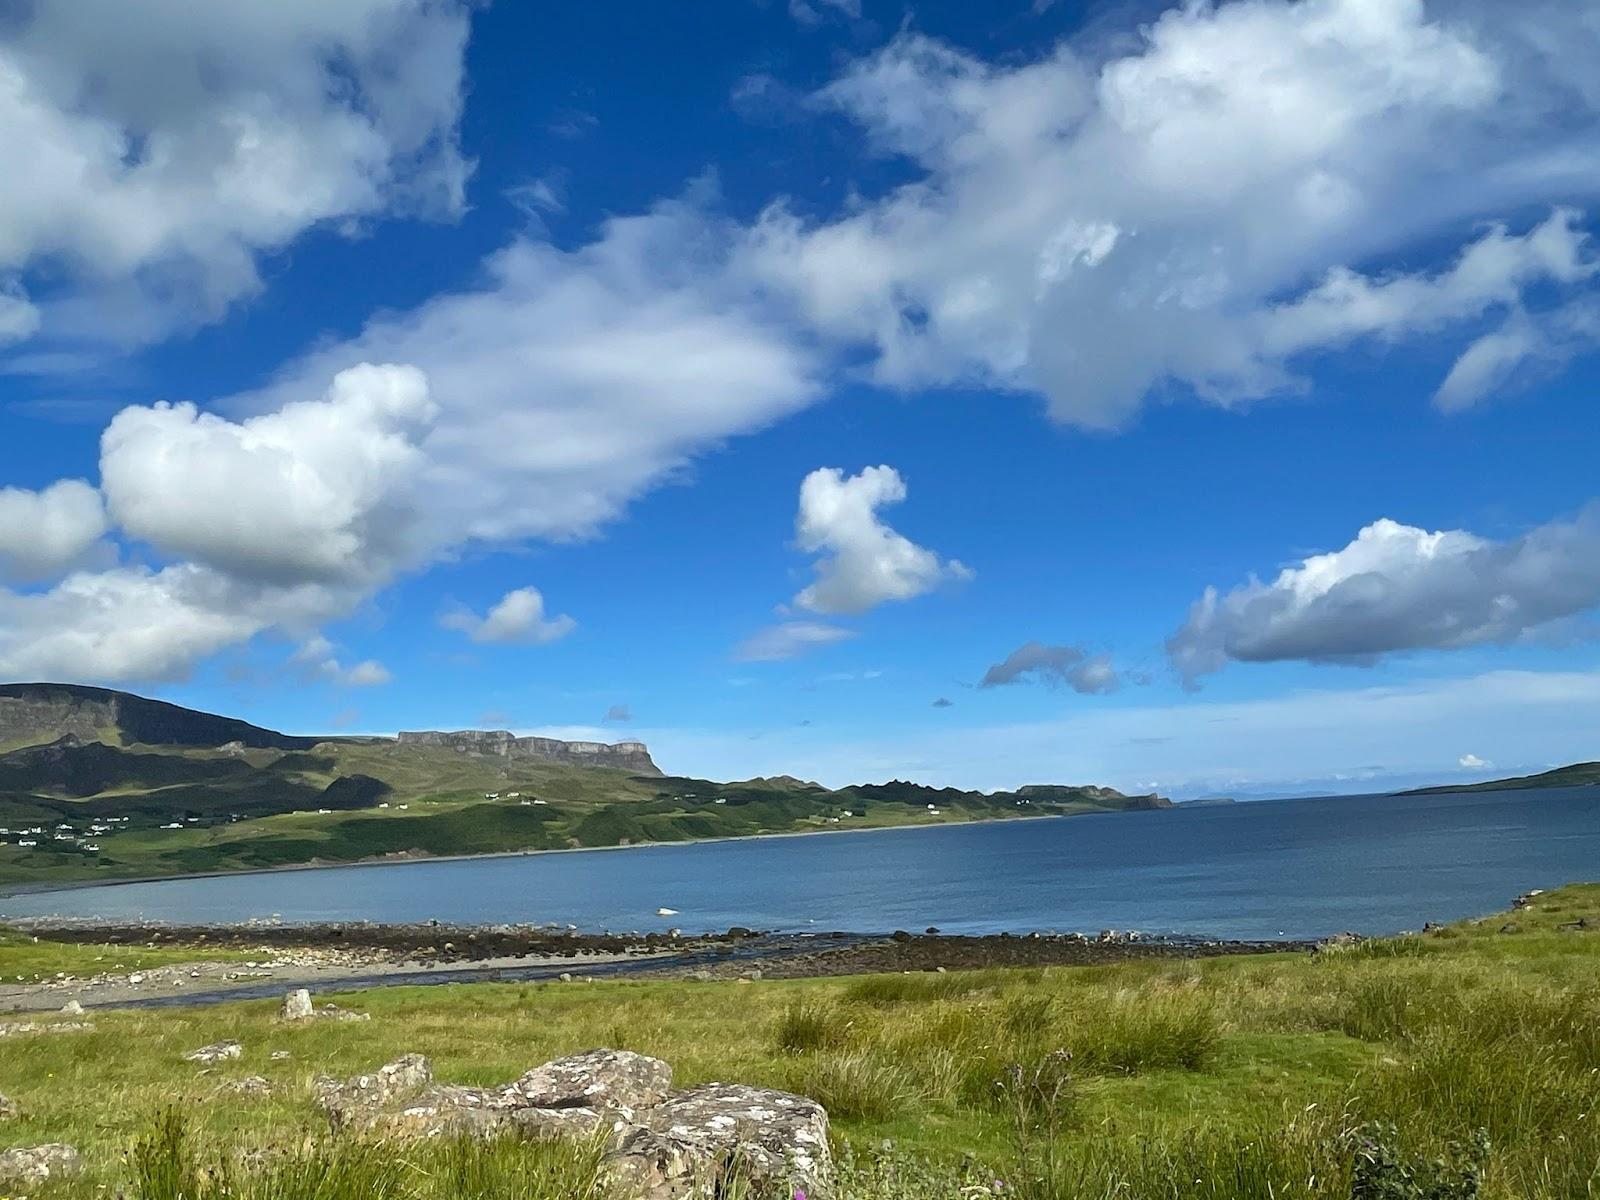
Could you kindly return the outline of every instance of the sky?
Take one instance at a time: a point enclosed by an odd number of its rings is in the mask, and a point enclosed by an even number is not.
[[[788,773],[832,785],[897,778],[974,788],[1090,782],[1181,797],[1355,791],[1505,775],[1600,756],[1600,487],[1600,240],[1600,4],[1590,0],[1224,0],[1217,2],[766,0],[561,5],[415,0],[243,0],[197,9],[181,0],[23,0],[0,11],[0,369],[0,679],[102,683],[300,733],[484,727],[648,744],[664,770],[721,779]]]

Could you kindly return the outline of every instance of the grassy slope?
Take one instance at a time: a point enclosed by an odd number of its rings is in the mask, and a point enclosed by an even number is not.
[[[0,842],[0,884],[39,884],[271,867],[310,862],[346,862],[391,855],[448,855],[676,841],[767,833],[859,828],[1108,810],[1116,801],[1085,802],[1065,799],[1019,806],[1013,797],[891,789],[865,796],[775,782],[722,785],[699,780],[642,778],[622,771],[465,755],[438,748],[329,741],[306,753],[251,750],[237,757],[206,750],[126,752],[132,767],[114,769],[159,785],[140,789],[121,776],[87,799],[50,796],[48,812],[32,800],[0,797],[0,823],[53,825],[65,813],[89,817],[110,812],[136,814],[129,830],[99,836],[97,855],[44,844],[31,851]],[[364,807],[348,812],[322,794],[336,779],[353,775],[380,779],[391,788],[386,808]],[[176,813],[202,814],[201,823],[176,830],[160,828]],[[547,803],[525,806],[517,799],[485,800],[485,793],[512,793]],[[253,816],[270,807],[293,810]]]
[[[1398,795],[1425,795],[1454,793],[1582,786],[1600,784],[1600,761],[1569,765],[1549,771],[1531,775],[1462,785],[1447,785],[1409,790]]]
[[[96,1014],[96,1031],[8,1042],[0,1059],[0,1089],[22,1103],[24,1118],[3,1135],[9,1145],[66,1139],[87,1152],[93,1170],[81,1193],[126,1182],[122,1153],[163,1107],[176,1102],[193,1114],[205,1145],[295,1143],[321,1129],[307,1090],[313,1073],[353,1074],[408,1050],[431,1054],[441,1078],[472,1083],[503,1082],[543,1059],[605,1043],[658,1055],[674,1063],[679,1084],[726,1078],[808,1091],[829,1105],[841,1143],[861,1154],[845,1185],[845,1197],[954,1196],[963,1173],[1005,1178],[1021,1197],[1238,1200],[1349,1196],[1350,1153],[1339,1133],[1371,1118],[1395,1121],[1406,1153],[1429,1153],[1485,1127],[1492,1141],[1485,1200],[1541,1200],[1600,1195],[1600,885],[1553,891],[1529,910],[1334,954],[1119,965],[1112,967],[745,984],[616,983],[389,989],[338,999],[373,1014],[371,1023],[282,1028],[266,1002],[167,1012]],[[1058,1047],[1074,1054],[1059,1126],[1036,1120],[1020,1144],[1031,1161],[1019,1165],[1013,1106],[993,1086],[1009,1064],[1045,1065]],[[245,1058],[209,1075],[180,1060],[182,1051],[227,1036],[245,1044]],[[205,1103],[222,1080],[259,1072],[281,1089],[268,1100]],[[875,1159],[884,1138],[893,1141],[894,1177]],[[406,1196],[456,1195],[421,1181]],[[1559,928],[1583,916],[1590,930]]]

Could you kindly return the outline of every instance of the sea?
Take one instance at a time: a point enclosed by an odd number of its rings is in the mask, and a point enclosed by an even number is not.
[[[1529,890],[1600,878],[1600,786],[1420,796],[1371,795],[1254,802],[1153,811],[477,858],[314,868],[87,887],[0,897],[0,918],[61,917],[219,924],[252,920],[571,924],[586,932],[713,931],[736,926],[783,932],[938,930],[964,934],[1122,931],[1228,939],[1317,938],[1345,930],[1377,936],[1499,910]]]

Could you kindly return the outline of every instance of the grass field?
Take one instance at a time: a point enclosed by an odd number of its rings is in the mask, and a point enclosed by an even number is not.
[[[476,1084],[500,1083],[551,1057],[605,1044],[667,1059],[681,1084],[730,1079],[812,1094],[833,1114],[845,1197],[969,1196],[996,1191],[1049,1200],[1294,1200],[1298,1198],[1551,1200],[1600,1196],[1600,884],[1540,896],[1531,908],[1425,934],[1324,953],[1070,968],[746,983],[480,984],[342,995],[337,1002],[372,1013],[371,1022],[283,1027],[270,1003],[96,1015],[94,1031],[0,1040],[0,1088],[22,1107],[21,1119],[0,1127],[0,1145],[73,1142],[91,1164],[83,1181],[42,1195],[190,1196],[203,1186],[182,1173],[240,1146],[294,1147],[286,1174],[227,1178],[227,1195],[323,1198],[584,1195],[594,1188],[592,1156],[519,1146],[421,1146],[397,1154],[329,1141],[308,1093],[313,1074],[353,1075],[410,1050],[429,1054],[441,1079]],[[180,1060],[183,1051],[226,1037],[243,1043],[244,1058],[208,1074]],[[47,948],[0,941],[0,975],[48,969]],[[247,1073],[267,1076],[276,1090],[263,1100],[215,1099],[219,1084]],[[179,1105],[188,1128],[160,1130],[161,1113]]]

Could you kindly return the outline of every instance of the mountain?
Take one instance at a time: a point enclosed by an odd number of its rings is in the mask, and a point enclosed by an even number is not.
[[[1403,796],[1528,789],[1568,787],[1600,784],[1600,761],[1574,764],[1535,774],[1468,784],[1440,785],[1393,793]]]
[[[58,740],[69,733],[85,742],[213,747],[236,742],[248,748],[309,749],[318,739],[288,736],[240,721],[104,688],[52,683],[0,684],[0,751]]]
[[[1167,808],[1171,801],[1092,786],[1031,785],[1013,792],[983,793],[897,781],[836,789],[784,775],[729,783],[662,774],[643,743],[606,744],[517,737],[506,731],[409,732],[395,737],[301,737],[108,689],[52,684],[0,685],[0,884],[44,884],[322,863],[683,841],[710,838]]]

